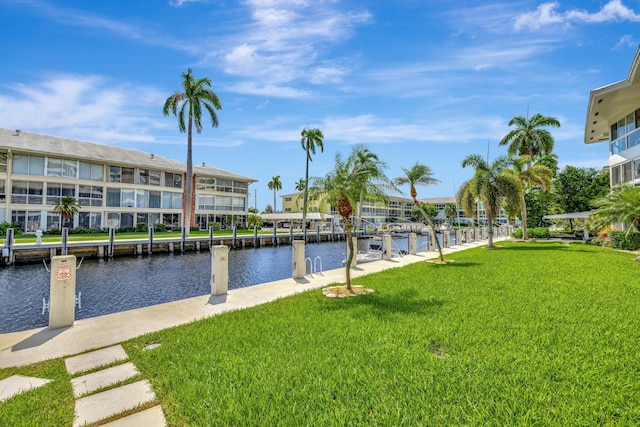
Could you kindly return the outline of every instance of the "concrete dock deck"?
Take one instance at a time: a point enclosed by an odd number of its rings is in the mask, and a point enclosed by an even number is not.
[[[25,365],[41,361],[80,353],[90,350],[113,345],[144,334],[191,322],[226,312],[255,306],[302,292],[323,287],[335,283],[345,283],[345,269],[341,268],[295,280],[291,278],[238,289],[230,290],[226,296],[214,297],[208,295],[101,316],[76,321],[73,327],[51,330],[45,327],[0,335],[0,368]],[[352,269],[352,278],[358,277],[435,258],[439,255],[432,251],[385,260],[363,263]],[[479,241],[443,249],[444,255],[470,248],[486,245],[487,241]],[[506,239],[502,237],[493,240],[497,241]]]

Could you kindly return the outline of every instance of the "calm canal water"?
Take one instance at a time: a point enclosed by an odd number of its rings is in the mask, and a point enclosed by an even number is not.
[[[210,290],[211,257],[208,251],[198,253],[187,253],[179,255],[160,255],[133,257],[121,257],[110,260],[85,260],[77,271],[76,284],[76,293],[81,292],[82,308],[76,308],[76,320],[128,310],[209,294]],[[50,275],[41,263],[8,267],[0,270],[0,333],[14,332],[48,325],[48,312],[42,315],[42,299],[49,300]],[[292,246],[286,246],[233,250],[229,251],[229,289],[240,288],[291,277]],[[341,268],[346,250],[346,241],[306,245],[306,257],[313,259],[321,257],[323,271]],[[406,239],[394,239],[393,244],[398,249],[407,250],[408,243]],[[418,251],[423,250],[424,237],[418,236]],[[363,250],[363,241],[359,241],[359,247]]]

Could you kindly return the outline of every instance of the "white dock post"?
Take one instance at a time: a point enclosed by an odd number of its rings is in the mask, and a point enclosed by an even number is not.
[[[292,243],[292,279],[300,279],[304,278],[306,273],[305,254],[305,240],[294,240]]]
[[[390,234],[384,234],[383,237],[382,241],[383,245],[383,254],[382,258],[385,260],[391,260],[392,256],[392,238]]]
[[[56,256],[51,259],[49,317],[49,329],[55,329],[69,326],[73,326],[75,319],[75,299],[76,277],[76,257],[73,255],[66,255],[62,256]]]
[[[226,295],[228,291],[228,259],[229,247],[225,245],[216,245],[211,248],[211,277],[210,281],[211,287],[211,295],[215,296],[222,295]]]
[[[409,232],[408,249],[408,253],[412,255],[416,255],[417,253],[417,234],[414,232],[410,233]]]

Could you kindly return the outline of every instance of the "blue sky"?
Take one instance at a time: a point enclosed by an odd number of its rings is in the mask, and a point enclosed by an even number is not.
[[[300,145],[300,132],[305,126],[321,128],[325,136],[325,150],[312,161],[310,175],[322,176],[332,169],[336,152],[348,153],[354,143],[365,143],[388,164],[387,174],[393,178],[418,161],[430,166],[441,185],[418,188],[419,197],[449,196],[473,171],[461,169],[461,160],[471,153],[496,156],[507,151],[497,143],[509,130],[508,123],[513,116],[539,113],[559,118],[563,127],[552,130],[561,166],[602,167],[608,163],[607,144],[584,145],[583,136],[589,90],[625,79],[640,40],[640,0],[457,2],[446,0],[347,1],[333,0],[187,0],[109,1],[3,0],[0,4],[2,66],[0,70],[0,127],[127,147],[186,161],[186,136],[178,131],[176,118],[162,116],[161,108],[167,97],[180,88],[180,74],[191,67],[196,77],[209,76],[222,104],[219,129],[207,126],[194,139],[194,164],[204,163],[255,178],[259,210],[272,203],[273,194],[266,186],[273,175],[281,175],[283,194],[294,191],[295,182],[304,176],[304,154]]]

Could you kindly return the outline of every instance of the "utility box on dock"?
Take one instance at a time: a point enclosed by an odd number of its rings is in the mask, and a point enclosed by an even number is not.
[[[75,319],[75,302],[76,274],[76,257],[73,255],[65,255],[52,257],[51,264],[50,289],[49,316],[49,328],[54,329],[71,326],[73,326]]]
[[[210,282],[211,286],[211,295],[226,295],[228,292],[228,261],[229,247],[225,245],[216,245],[211,248],[211,278]]]
[[[409,233],[408,238],[408,253],[411,255],[416,255],[417,253],[417,234],[412,232],[413,233]]]

